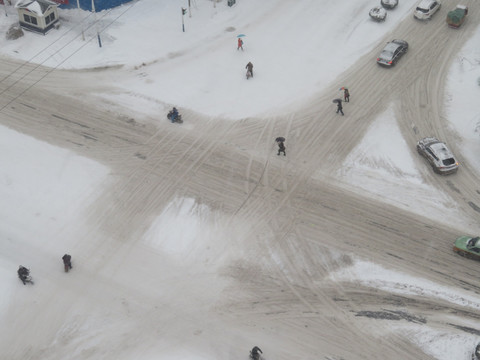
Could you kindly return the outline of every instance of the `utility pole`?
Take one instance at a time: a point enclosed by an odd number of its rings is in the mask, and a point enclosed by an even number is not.
[[[8,17],[6,5],[6,0],[3,0],[4,8],[5,12],[5,16]]]
[[[98,26],[96,14],[94,0],[92,0],[92,10],[94,14],[94,20],[96,25],[97,37],[100,49],[102,46],[100,36],[98,29]]]
[[[191,12],[191,0],[188,0],[189,17],[191,18],[192,17]]]
[[[81,22],[82,32],[82,40],[85,41],[84,29],[83,26],[83,21]],[[77,0],[77,4],[78,12],[80,13],[81,8],[80,7],[79,0]],[[78,18],[80,19],[80,15]]]

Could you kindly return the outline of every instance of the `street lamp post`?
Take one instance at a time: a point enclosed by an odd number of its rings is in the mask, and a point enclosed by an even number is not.
[[[182,29],[184,33],[185,31],[184,20],[184,16],[186,12],[186,9],[182,7],[181,9],[182,15]]]

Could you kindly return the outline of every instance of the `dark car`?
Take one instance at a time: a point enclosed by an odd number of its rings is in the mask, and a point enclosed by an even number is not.
[[[457,171],[459,165],[457,161],[454,156],[444,143],[440,141],[434,137],[427,137],[420,140],[417,144],[417,149],[418,153],[426,158],[429,162],[436,173],[445,175],[453,173]]]
[[[480,237],[460,236],[462,237],[457,238],[454,245],[453,251],[465,257],[473,259],[480,260]],[[480,347],[476,350],[478,350],[480,356]]]
[[[382,0],[380,1],[383,8],[384,7],[386,9],[391,9],[395,8],[398,4],[398,0]]]
[[[408,48],[408,43],[403,40],[394,39],[390,42],[388,42],[382,51],[377,59],[377,63],[381,65],[387,66],[391,66],[395,65],[400,57],[407,52]]]

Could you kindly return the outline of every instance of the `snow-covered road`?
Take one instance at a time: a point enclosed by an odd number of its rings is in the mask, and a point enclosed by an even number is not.
[[[478,98],[478,20],[472,16],[459,32],[447,28],[442,17],[453,1],[444,1],[442,10],[430,23],[415,22],[410,15],[415,1],[403,1],[383,25],[368,20],[369,1],[338,5],[337,1],[240,1],[230,9],[223,0],[214,8],[210,1],[193,1],[192,18],[186,18],[187,33],[178,33],[178,23],[180,2],[140,0],[99,15],[105,28],[103,50],[97,49],[93,27],[86,32],[90,42],[82,43],[79,26],[66,25],[76,12],[64,12],[59,42],[51,42],[56,33],[41,38],[29,33],[12,44],[3,42],[0,72],[0,157],[2,165],[0,172],[0,275],[2,295],[0,302],[0,359],[245,359],[251,346],[260,345],[267,359],[386,359],[469,360],[480,333],[478,264],[455,255],[451,249],[456,235],[480,233],[477,208],[480,204],[475,136],[477,107],[470,108],[464,97]],[[414,151],[417,138],[434,134],[447,141],[462,163],[457,175],[439,178]],[[407,38],[412,48],[394,69],[378,68],[374,60],[383,43],[393,37]],[[337,116],[332,100],[346,84],[351,88],[351,102],[344,105],[345,117]],[[31,267],[35,286],[23,286],[14,275],[19,264]],[[171,103],[178,104],[186,122],[179,126],[164,119]],[[287,157],[276,157],[276,136],[286,136]],[[256,77],[246,82],[242,69],[250,59],[255,63]],[[73,255],[73,270],[64,274],[61,259],[65,251]],[[246,33],[244,53],[235,49],[237,32]],[[473,15],[480,7],[473,0],[468,2]],[[156,36],[158,21],[155,16],[162,18],[161,37]],[[65,68],[113,67],[86,71]],[[459,95],[463,87],[470,89],[468,95]]]

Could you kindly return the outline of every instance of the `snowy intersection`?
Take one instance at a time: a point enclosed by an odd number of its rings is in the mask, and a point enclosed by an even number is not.
[[[237,256],[225,252],[223,215],[191,198],[178,198],[166,205],[140,239],[128,239],[111,260],[104,257],[117,240],[90,227],[88,211],[116,177],[111,168],[2,126],[1,130],[2,182],[1,266],[2,292],[2,334],[27,332],[32,343],[25,350],[17,343],[6,347],[11,358],[60,359],[70,354],[71,358],[86,359],[96,356],[113,357],[109,349],[123,344],[121,358],[216,359],[215,340],[222,337],[221,320],[211,317],[210,300],[224,293],[230,283],[215,272]],[[329,85],[335,76],[354,62],[354,57],[333,53],[326,60],[324,48],[333,49],[335,43],[345,43],[349,55],[368,50],[386,30],[372,31],[379,25],[356,17],[348,5],[336,10],[345,15],[332,32],[312,27],[310,31],[326,32],[329,40],[307,48],[304,29],[293,27],[284,28],[284,21],[290,21],[315,6],[313,2],[294,9],[286,1],[277,6],[269,0],[249,18],[254,1],[246,1],[229,10],[222,2],[213,10],[209,1],[199,2],[186,29],[203,21],[209,24],[182,43],[180,34],[171,26],[158,46],[139,42],[129,29],[129,24],[155,9],[155,2],[142,0],[105,14],[104,48],[101,52],[91,40],[85,47],[78,36],[71,44],[81,49],[78,53],[45,47],[52,37],[39,38],[29,33],[16,43],[2,44],[2,54],[33,62],[32,53],[51,51],[43,65],[56,67],[89,68],[94,64],[103,66],[126,65],[119,72],[118,94],[97,94],[102,98],[134,105],[140,97],[149,104],[141,112],[147,122],[165,112],[171,103],[204,114],[227,117],[226,121],[264,115],[270,117],[300,104],[327,84],[332,87],[332,96],[338,96],[338,85]],[[396,125],[395,113],[390,109],[375,122],[359,144],[339,167],[336,175],[341,182],[357,186],[393,205],[437,219],[456,217],[455,202],[446,194],[440,198],[431,196],[439,190],[424,182]],[[445,103],[450,126],[463,139],[462,155],[478,173],[478,120],[475,109],[464,105],[478,98],[479,87],[473,79],[480,76],[478,45],[478,29],[451,69]],[[441,286],[432,282],[378,267],[375,263],[359,259],[349,267],[330,274],[330,281],[359,283],[388,292],[417,297],[433,297],[477,310],[480,299],[475,293]],[[478,340],[477,336],[454,331],[448,332],[423,326],[394,324],[391,328],[436,359],[469,359],[470,350]],[[19,264],[30,267],[37,282],[33,288],[23,287],[13,275]],[[235,32],[223,33],[218,41],[215,30],[232,27],[248,33],[244,53],[235,52]],[[243,65],[254,55],[260,75],[255,77],[255,88],[243,78]],[[409,14],[414,1],[402,3],[385,24],[390,29]],[[67,251],[73,254],[74,269],[68,275],[61,273],[60,257]],[[468,219],[458,219],[465,229],[479,232],[478,223]],[[420,198],[415,205],[403,202],[405,190]],[[295,68],[286,87],[277,76]],[[67,302],[52,306],[63,287]],[[144,24],[142,39],[148,37],[154,18]],[[153,288],[143,280],[153,272],[158,275]],[[196,324],[210,324],[206,340]],[[88,290],[85,295],[71,283],[78,280]],[[39,314],[32,329],[25,330],[33,314]],[[132,335],[132,329],[141,328],[140,339]],[[385,157],[386,145],[397,150]],[[369,3],[365,1],[355,11],[368,9]],[[273,39],[267,35],[266,28],[278,35]],[[260,50],[274,43],[268,54]],[[121,51],[125,44],[131,46],[131,52]],[[159,312],[149,321],[149,311]],[[88,286],[91,276],[100,277]],[[190,84],[186,88],[178,88],[178,83]],[[235,73],[225,64],[235,64]],[[285,56],[284,47],[294,50]],[[35,333],[42,333],[46,336],[35,339]],[[333,1],[321,6],[338,6]],[[270,343],[266,349],[282,346]],[[166,2],[158,5],[167,12]],[[229,358],[245,358],[236,353]],[[318,73],[317,68],[332,70]],[[234,335],[224,335],[223,342]],[[164,23],[175,21],[168,16]],[[152,65],[138,67],[141,62]],[[464,326],[475,328],[474,322]],[[360,41],[369,32],[372,36]],[[209,71],[199,73],[198,67]],[[178,279],[190,279],[184,284]]]

